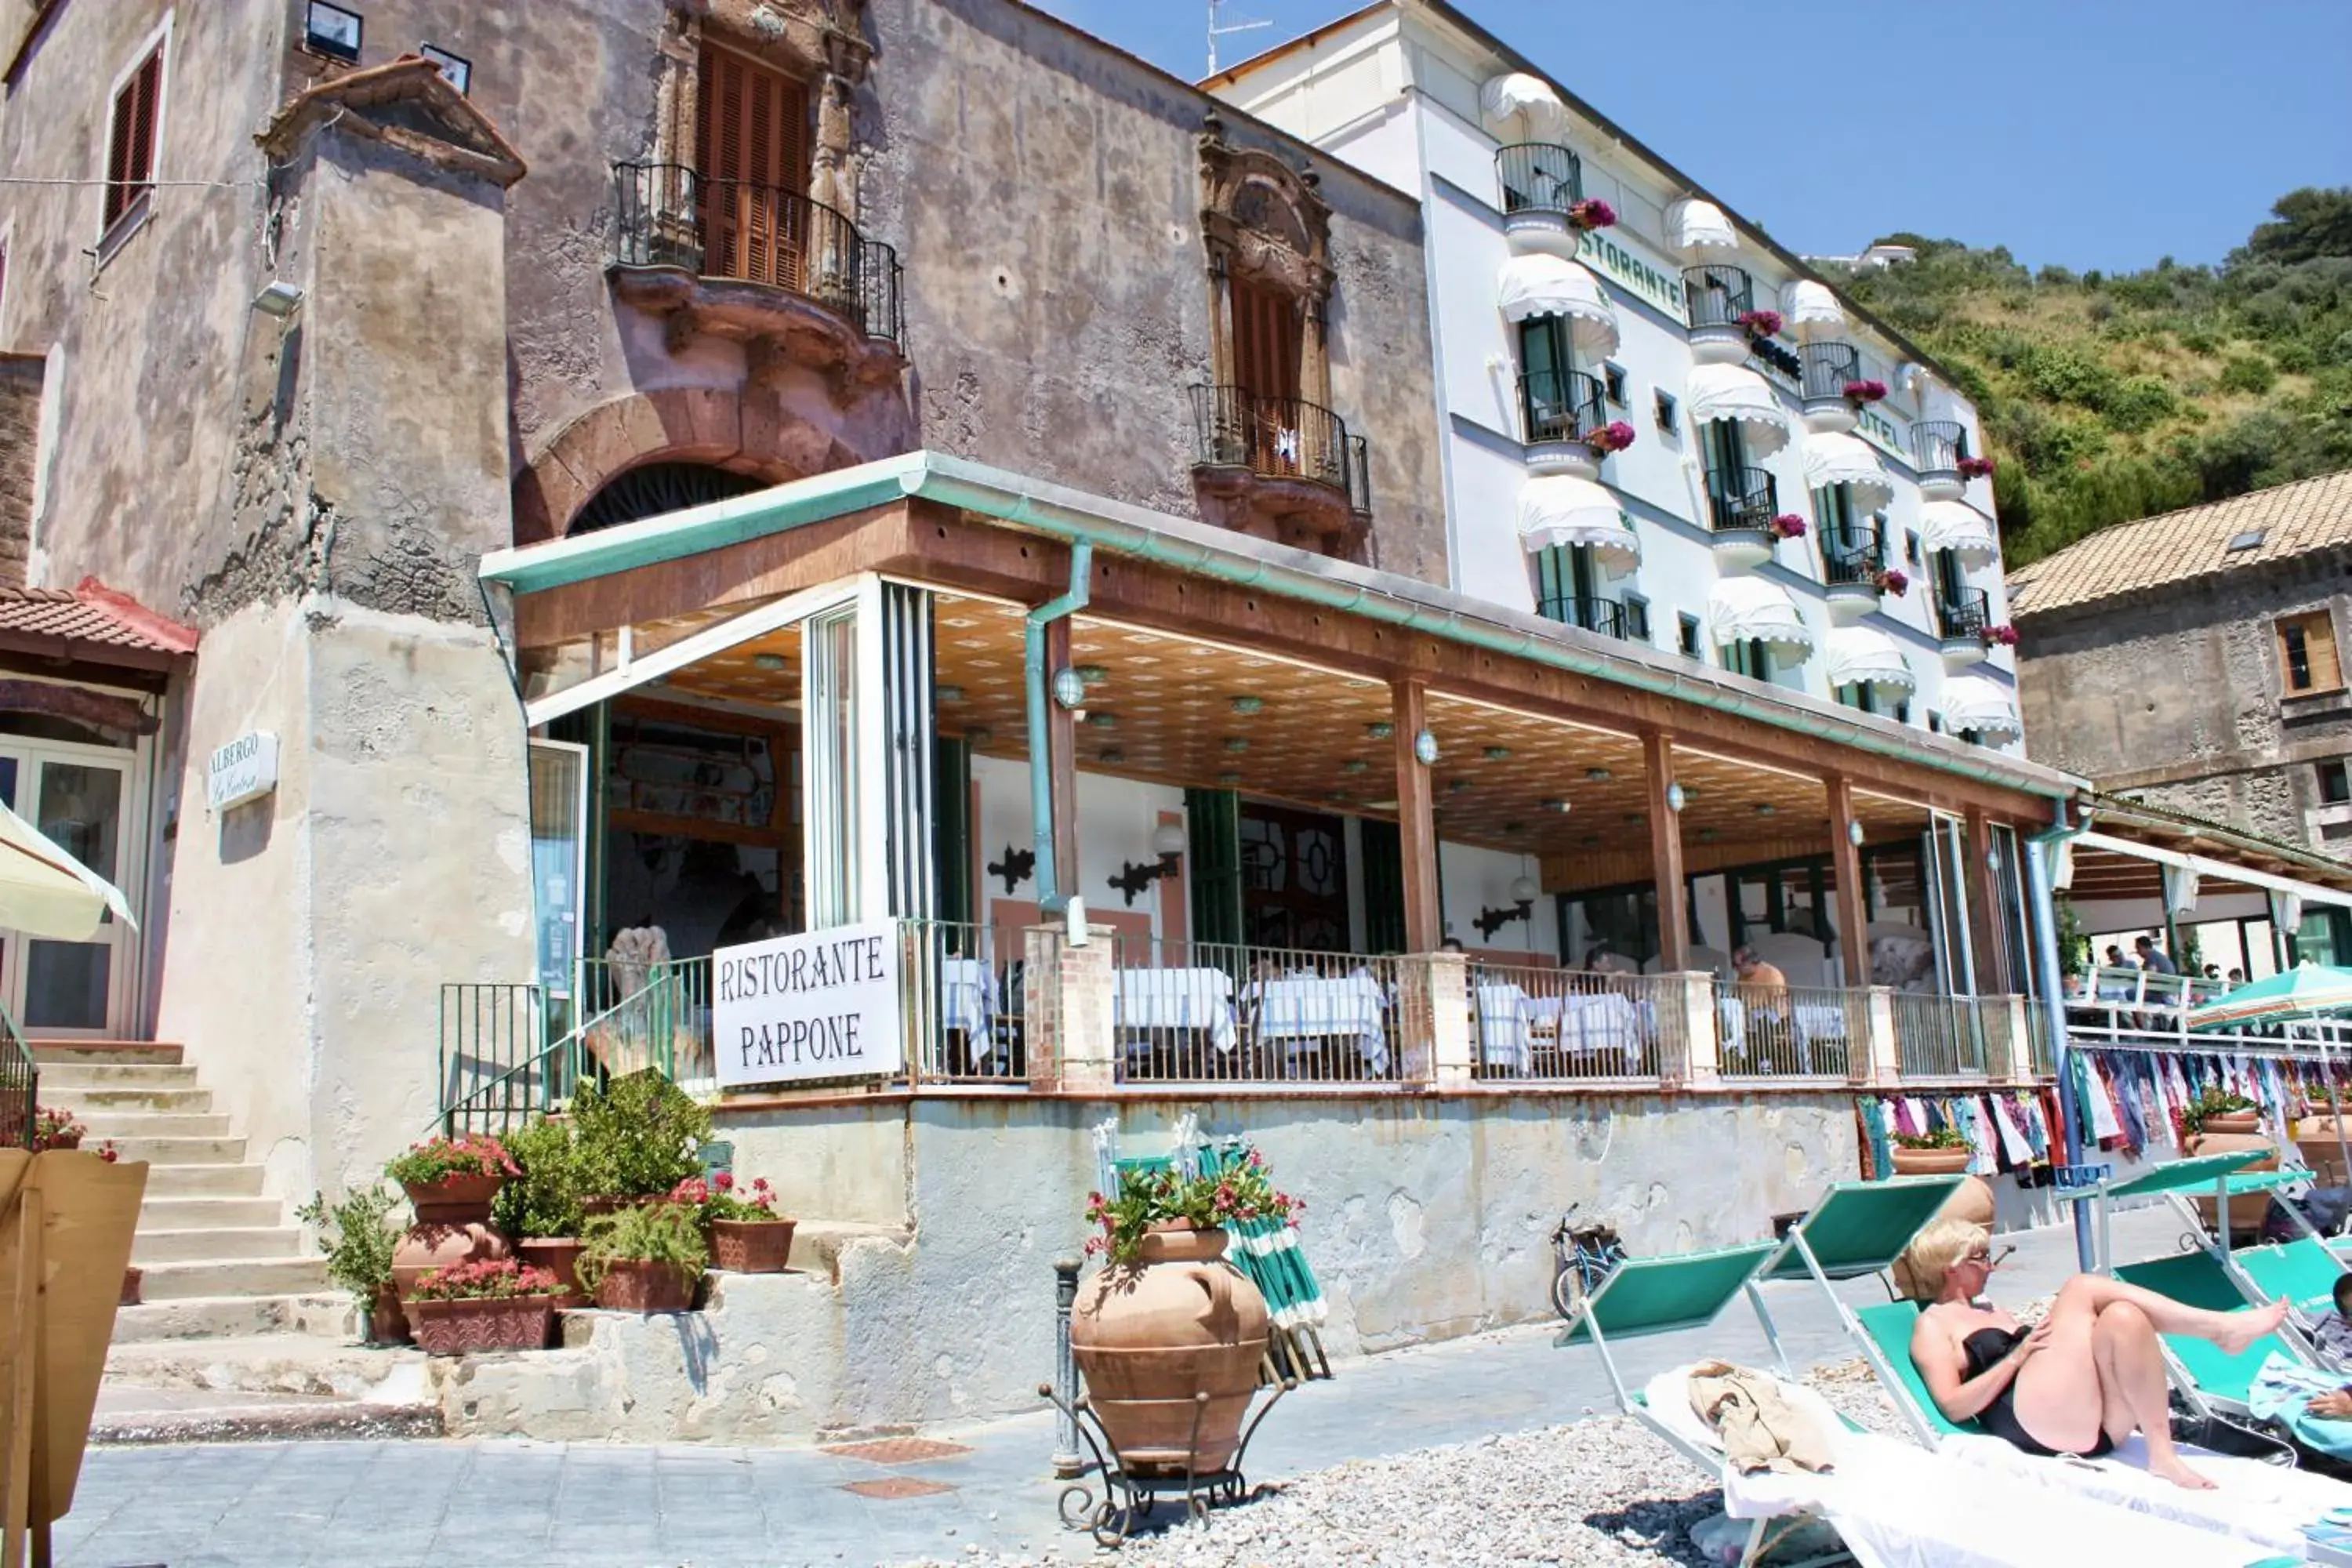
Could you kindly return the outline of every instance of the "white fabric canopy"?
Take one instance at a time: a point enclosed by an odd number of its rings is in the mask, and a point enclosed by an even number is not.
[[[109,912],[127,925],[135,925],[123,895],[107,880],[89,869],[5,805],[0,805],[0,929],[61,942],[85,942],[96,935]]]
[[[1803,458],[1808,489],[1816,489],[1833,485],[1848,485],[1853,500],[1861,511],[1874,512],[1891,504],[1895,493],[1893,483],[1877,456],[1866,443],[1853,435],[1836,432],[1811,433],[1803,440]]]
[[[1865,684],[1907,694],[1916,689],[1916,679],[1899,645],[1886,633],[1866,626],[1832,628],[1828,640],[1828,679],[1832,687]]]
[[[1813,636],[1790,595],[1776,583],[1754,575],[1720,578],[1710,590],[1708,610],[1712,638],[1717,647],[1727,647],[1749,639],[1762,639],[1778,657],[1802,659],[1814,650]]]
[[[1704,248],[1731,250],[1738,248],[1736,232],[1723,210],[1710,202],[1686,197],[1671,205],[1667,213],[1667,226],[1674,245],[1684,250]]]
[[[1572,475],[1549,475],[1530,479],[1520,492],[1519,526],[1523,547],[1530,552],[1555,546],[1590,546],[1598,563],[1612,573],[1630,572],[1641,563],[1640,536],[1626,521],[1618,500],[1601,484]]]
[[[1995,741],[2013,741],[2022,734],[2019,713],[2009,688],[1982,676],[1962,675],[1948,677],[1942,687],[1943,716],[1946,731],[1952,734],[1973,730]]]
[[[1962,501],[1942,500],[1925,502],[1921,510],[1921,540],[1925,549],[1954,551],[1965,567],[1973,571],[1993,563],[1999,557],[1999,545],[1990,521]]]
[[[1497,281],[1498,305],[1507,319],[1516,323],[1551,314],[1567,319],[1572,341],[1579,351],[1603,359],[1616,353],[1621,336],[1617,319],[1600,281],[1580,264],[1545,253],[1514,257],[1502,267]]]
[[[1767,458],[1785,448],[1790,435],[1789,417],[1773,391],[1758,374],[1738,365],[1705,363],[1693,366],[1686,386],[1685,408],[1694,425],[1713,421],[1738,423],[1750,458]]]
[[[1526,73],[1512,72],[1490,79],[1482,90],[1482,106],[1491,118],[1507,121],[1514,113],[1524,114],[1528,130],[1539,140],[1556,141],[1566,132],[1566,106],[1555,91],[1539,79]]]
[[[1782,312],[1789,325],[1795,327],[1811,326],[1843,327],[1845,323],[1844,312],[1835,294],[1826,286],[1817,281],[1802,279],[1790,281],[1782,290]]]

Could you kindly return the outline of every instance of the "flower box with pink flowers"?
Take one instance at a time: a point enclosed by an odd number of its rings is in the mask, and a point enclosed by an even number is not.
[[[1778,540],[1793,540],[1804,537],[1808,531],[1807,521],[1801,516],[1794,513],[1783,513],[1774,518],[1769,526],[1769,531]]]
[[[1584,432],[1583,443],[1595,453],[1603,456],[1626,449],[1635,443],[1637,434],[1633,426],[1620,419]]]
[[[775,1213],[776,1196],[765,1178],[755,1178],[748,1186],[739,1184],[730,1172],[719,1171],[707,1178],[696,1177],[680,1182],[668,1195],[668,1202],[695,1209],[710,1241],[711,1267],[723,1271],[743,1273],[779,1273],[787,1270],[796,1219]]]
[[[1843,397],[1850,403],[1861,405],[1883,401],[1888,395],[1887,385],[1882,381],[1872,379],[1857,379],[1845,382],[1842,389]]]

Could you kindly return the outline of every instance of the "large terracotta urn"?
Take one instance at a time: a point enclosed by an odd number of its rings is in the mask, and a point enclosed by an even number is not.
[[[1269,1314],[1256,1286],[1224,1259],[1224,1231],[1159,1228],[1145,1236],[1135,1264],[1110,1264],[1095,1276],[1074,1308],[1071,1340],[1090,1402],[1129,1468],[1138,1474],[1177,1474],[1221,1470],[1232,1462],[1249,1405],[1260,1384],[1260,1367],[1268,1342]],[[1209,1395],[1198,1411],[1197,1447],[1194,1436],[1197,1394]]]
[[[1894,1173],[1897,1175],[1952,1175],[1965,1173],[1975,1151],[1966,1147],[1914,1148],[1896,1145],[1893,1151]]]
[[[2245,1173],[2273,1171],[2279,1168],[2276,1148],[2269,1138],[2256,1133],[2220,1131],[2213,1126],[2218,1118],[2207,1118],[2203,1129],[2184,1140],[2183,1152],[2189,1157],[2259,1149],[2264,1156],[2242,1168]],[[2230,1222],[2233,1234],[2242,1235],[2258,1230],[2267,1214],[2271,1199],[2268,1194],[2257,1193],[2231,1197]],[[2190,1195],[2200,1224],[2210,1231],[2218,1230],[2217,1200],[2210,1195]]]

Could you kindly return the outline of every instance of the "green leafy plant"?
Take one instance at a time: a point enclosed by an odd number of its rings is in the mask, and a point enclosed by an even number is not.
[[[326,1251],[326,1270],[331,1280],[363,1304],[372,1301],[383,1287],[392,1283],[394,1258],[403,1228],[391,1217],[403,1200],[376,1184],[349,1192],[341,1202],[330,1205],[320,1192],[296,1211],[298,1219],[316,1230]]]
[[[1893,1134],[1892,1141],[1896,1147],[1910,1150],[1930,1150],[1966,1149],[1970,1147],[1969,1140],[1958,1128],[1946,1127],[1918,1133],[1899,1132]]]
[[[2182,1111],[2181,1119],[2184,1130],[2192,1133],[2200,1131],[2207,1121],[2215,1116],[2259,1110],[2257,1102],[2242,1095],[2213,1086],[2207,1086]]]
[[[65,1110],[41,1106],[36,1110],[33,1131],[33,1148],[35,1152],[78,1147],[80,1142],[87,1134],[87,1127]]]
[[[542,1117],[509,1133],[504,1145],[520,1167],[520,1174],[501,1188],[493,1206],[493,1218],[499,1229],[520,1238],[578,1237],[583,1222],[577,1144],[572,1126],[568,1122]]]
[[[1132,1264],[1140,1254],[1143,1237],[1156,1226],[1181,1222],[1197,1230],[1217,1228],[1228,1221],[1268,1218],[1293,1225],[1305,1204],[1273,1187],[1262,1158],[1254,1150],[1245,1162],[1223,1173],[1190,1174],[1177,1170],[1133,1170],[1122,1173],[1117,1196],[1108,1197],[1098,1192],[1090,1194],[1086,1216],[1102,1231],[1086,1243],[1087,1254],[1106,1254],[1114,1265]]]
[[[543,1268],[520,1264],[509,1258],[451,1265],[421,1279],[410,1293],[411,1300],[499,1300],[556,1294],[562,1288],[554,1274]]]
[[[679,1182],[701,1173],[696,1152],[711,1132],[710,1112],[657,1072],[650,1068],[611,1080],[608,1086],[583,1085],[573,1099],[571,1111],[579,1191],[588,1196],[650,1196],[667,1194]]]
[[[453,1176],[498,1176],[510,1178],[520,1173],[516,1162],[499,1140],[479,1134],[467,1133],[456,1139],[436,1137],[416,1144],[387,1163],[385,1174],[404,1185],[428,1185]]]
[[[691,1280],[698,1280],[708,1268],[708,1246],[697,1211],[684,1205],[665,1203],[624,1208],[613,1214],[588,1217],[585,1228],[585,1248],[574,1269],[581,1285],[593,1292],[613,1264],[620,1262],[650,1262],[671,1266]]]

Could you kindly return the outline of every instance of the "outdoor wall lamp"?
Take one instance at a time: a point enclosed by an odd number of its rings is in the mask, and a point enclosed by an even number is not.
[[[1434,766],[1440,757],[1440,750],[1437,739],[1432,731],[1424,728],[1415,735],[1413,742],[1413,755],[1424,767]]]
[[[1847,829],[1847,836],[1852,844],[1858,847],[1864,844],[1866,833],[1864,826],[1859,819],[1848,821]]]
[[[1687,793],[1678,781],[1670,782],[1665,792],[1665,803],[1671,810],[1678,813],[1684,809],[1687,797]]]
[[[299,307],[304,297],[303,289],[294,284],[279,279],[268,283],[252,300],[251,308],[257,312],[281,321],[290,317]]]
[[[1076,669],[1066,667],[1053,674],[1051,689],[1055,701],[1065,710],[1075,710],[1082,708],[1086,700],[1086,683]]]
[[[1160,826],[1155,832],[1151,847],[1158,858],[1155,862],[1125,862],[1119,874],[1109,879],[1109,885],[1123,894],[1127,906],[1132,907],[1138,897],[1155,882],[1176,874],[1186,845],[1185,829],[1172,823]]]

